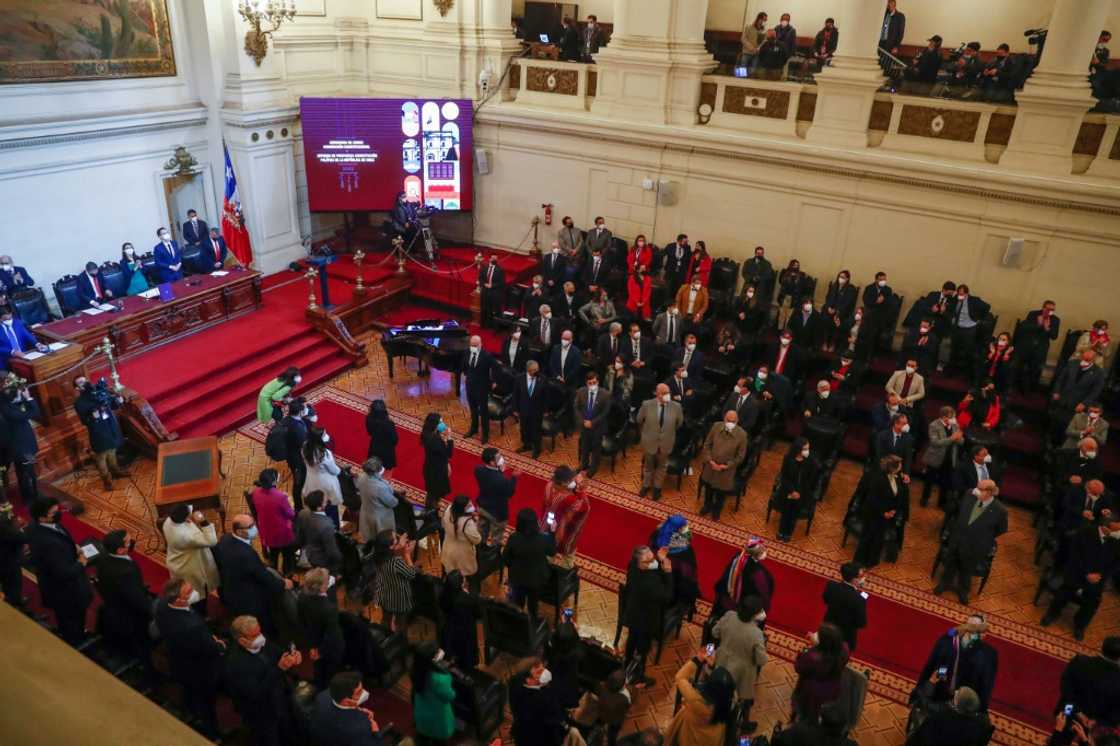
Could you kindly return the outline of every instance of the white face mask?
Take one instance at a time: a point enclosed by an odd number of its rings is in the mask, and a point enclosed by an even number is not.
[[[615,369],[621,372],[624,368],[624,363],[616,363],[615,365]]]
[[[830,394],[830,390],[820,390],[822,391],[818,391],[818,396],[819,394],[820,398],[825,399],[829,398]]]
[[[905,370],[907,374],[913,374],[916,372],[916,368],[912,366],[906,366]]]
[[[1089,459],[1095,459],[1097,455],[1097,451],[1090,451],[1084,453],[1084,458]]]
[[[681,371],[680,372],[680,377],[682,380],[687,378],[688,374],[687,370],[683,370]]]
[[[472,354],[478,354],[481,348],[478,346],[473,346],[473,345],[469,347],[469,349]]]
[[[727,431],[730,432],[734,431],[738,423],[733,422],[729,422],[725,421],[724,426]]]
[[[263,634],[258,634],[250,644],[248,649],[254,653],[259,652],[266,645],[266,639]]]
[[[906,424],[902,426],[901,431],[904,435],[910,431],[910,424]]]
[[[691,352],[695,351],[696,345],[697,344],[691,343],[686,345],[686,350],[690,352]]]
[[[357,698],[356,705],[360,706],[366,703],[370,696],[370,691],[363,689],[362,694]]]
[[[883,288],[881,287],[885,287],[887,283],[886,280],[878,280],[877,283],[878,287]]]
[[[519,340],[521,337],[521,333],[519,330],[518,332],[514,332],[512,335],[512,339],[515,341]]]
[[[1120,531],[1113,531],[1108,534],[1108,535],[1111,539],[1115,539],[1120,540]]]
[[[563,348],[567,348],[570,347],[571,343],[572,343],[570,339],[563,339],[561,343]]]
[[[550,252],[554,255],[558,255],[560,252],[559,248],[555,247],[554,246]]]
[[[12,271],[14,265],[10,264],[2,264],[1,266],[0,264],[0,269],[4,270],[5,271]]]
[[[857,312],[854,316],[854,320],[858,323],[862,320],[862,314]]]
[[[593,385],[589,385],[588,388],[589,393],[593,394],[597,393],[598,387],[597,383]]]
[[[641,332],[634,332],[631,336],[635,341],[639,340],[641,336]]]
[[[504,469],[506,464],[504,457],[499,456],[496,461],[496,466],[500,469]]]
[[[538,680],[541,687],[546,686],[550,684],[552,680],[552,672],[546,668],[542,672]]]
[[[760,372],[757,375],[758,380],[763,381],[767,380],[768,374],[764,372]]]
[[[985,464],[989,464],[992,463],[992,456],[989,454],[984,457],[984,460],[983,460]]]
[[[134,255],[134,249],[130,248],[126,248],[125,251],[126,256],[130,257]],[[8,270],[11,267],[7,267]]]
[[[657,559],[654,559],[646,564],[646,569],[651,570],[655,570],[659,568],[659,564]]]
[[[786,338],[782,338],[780,341],[781,346],[786,346],[790,345],[791,341],[791,339]]]
[[[997,346],[1000,347],[1006,347],[1008,343],[1009,342],[1005,339],[999,339],[997,342]]]
[[[837,281],[839,285],[844,285],[848,282],[848,278],[846,277],[840,276],[842,277],[838,277]]]
[[[577,484],[575,480],[571,480],[567,485],[567,489],[575,491]]]
[[[753,290],[748,290],[745,296],[749,299],[754,297],[755,293]]]
[[[812,311],[812,305],[810,304],[803,304],[803,311],[807,313]]]
[[[701,285],[697,284],[693,284],[692,286],[692,290],[695,291],[699,291],[701,287]]]
[[[803,458],[808,458],[810,454],[810,450],[809,448],[806,448],[802,449],[801,454]]]
[[[202,597],[197,589],[192,589],[192,590],[187,599],[187,605],[192,606],[197,603],[201,601]]]
[[[322,441],[325,445],[326,444],[330,442],[330,435],[324,432],[322,436]]]
[[[671,399],[671,394],[667,393],[661,397],[663,402],[667,404],[671,402],[672,398]]]
[[[537,290],[541,288],[541,283],[535,282],[533,284],[533,290]]]
[[[295,376],[293,379],[293,383],[294,385],[298,385],[302,381],[302,377],[300,376]]]
[[[1089,420],[1095,420],[1099,418],[1100,414],[1101,413],[1095,412],[1089,412],[1087,416]]]
[[[546,320],[550,320],[552,316],[551,312],[547,312],[549,313],[545,313],[543,316]]]
[[[385,470],[386,469],[382,468],[376,472],[375,476],[378,478],[382,478],[384,475]]]
[[[169,242],[171,236],[167,233],[161,233],[160,236],[161,241],[165,242]]]

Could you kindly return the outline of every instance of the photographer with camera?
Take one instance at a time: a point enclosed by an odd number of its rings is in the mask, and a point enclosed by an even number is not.
[[[7,424],[9,441],[8,451],[11,458],[15,463],[17,478],[21,494],[24,500],[29,502],[38,498],[37,477],[35,467],[38,445],[31,420],[41,417],[41,411],[37,402],[32,398],[26,381],[10,372],[3,385],[3,396],[0,400],[0,413]]]
[[[117,457],[117,450],[124,442],[122,431],[115,412],[124,402],[124,398],[111,392],[104,377],[93,385],[85,375],[78,375],[73,381],[77,396],[74,406],[79,419],[88,431],[90,444],[98,471],[101,476],[103,487],[108,491],[113,490],[113,477],[127,477],[129,473],[119,467]]]

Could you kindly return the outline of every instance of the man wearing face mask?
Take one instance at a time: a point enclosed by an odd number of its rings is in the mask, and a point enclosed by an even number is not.
[[[177,243],[171,239],[171,235],[167,228],[162,227],[157,230],[159,241],[152,249],[157,270],[157,275],[161,283],[168,283],[182,279],[182,253]]]
[[[292,581],[283,578],[263,562],[252,543],[257,536],[255,520],[250,515],[240,514],[232,518],[232,530],[222,536],[215,549],[216,558],[220,573],[220,597],[232,616],[251,615],[270,633],[275,631],[270,610],[277,595],[293,587]]]
[[[125,441],[115,413],[123,404],[123,398],[118,395],[112,395],[106,390],[98,392],[85,376],[78,376],[73,381],[77,396],[74,405],[76,413],[88,432],[90,445],[104,488],[108,491],[113,490],[113,477],[128,477],[128,472],[120,468],[117,459],[117,450]]]
[[[906,359],[904,370],[897,370],[893,372],[885,387],[886,391],[897,395],[900,406],[913,411],[918,403],[925,397],[924,378],[918,371],[918,364],[916,359]]]
[[[593,296],[604,290],[608,280],[610,270],[605,253],[602,249],[596,248],[590,251],[590,256],[583,268],[580,278],[583,284]]]
[[[1056,560],[1060,565],[1067,555],[1069,538],[1084,525],[1095,523],[1101,515],[1115,511],[1115,497],[1111,492],[1107,491],[1103,482],[1098,479],[1092,479],[1079,486],[1072,486],[1067,490],[1058,525],[1060,536]]]
[[[745,431],[737,425],[738,419],[737,413],[733,410],[725,412],[722,422],[714,423],[705,439],[701,454],[703,469],[701,476],[701,484],[704,491],[705,499],[700,515],[710,514],[715,521],[719,519],[725,497],[734,491],[736,470],[745,457],[747,450],[747,436]]]
[[[1106,375],[1095,363],[1095,352],[1089,348],[1082,352],[1079,360],[1071,361],[1064,366],[1054,385],[1054,392],[1051,397],[1051,417],[1053,422],[1059,426],[1069,422],[1073,415],[1085,411],[1089,403],[1098,401],[1105,384]]]
[[[960,493],[971,493],[982,481],[991,480],[998,482],[999,478],[999,471],[993,463],[993,459],[987,448],[983,446],[974,446],[971,452],[971,458],[959,463],[953,475],[953,489]]]
[[[671,355],[677,350],[684,336],[683,327],[684,323],[679,309],[674,302],[669,304],[663,312],[657,315],[653,324],[653,333],[656,344],[665,349],[667,354]]]
[[[808,350],[815,350],[822,342],[824,326],[821,314],[814,309],[811,298],[803,298],[799,308],[791,313],[787,321],[786,329],[791,334],[794,343]]]
[[[775,272],[771,263],[765,257],[765,249],[761,246],[757,246],[754,251],[754,256],[743,264],[742,273],[744,281],[744,292],[748,286],[755,288],[761,299],[768,299],[772,297],[775,276]]]
[[[542,257],[539,273],[544,278],[544,292],[550,297],[559,292],[566,278],[568,261],[560,246],[559,241],[553,241],[548,253]]]
[[[702,322],[709,307],[710,300],[708,290],[703,285],[698,276],[689,284],[682,285],[677,292],[675,299],[675,304],[686,321],[690,322],[689,329],[693,329]]]
[[[509,335],[503,343],[499,364],[510,368],[516,372],[524,372],[529,353],[529,344],[524,341],[525,336],[520,327],[514,327]]]
[[[257,746],[278,746],[289,743],[295,727],[291,704],[291,685],[287,674],[302,663],[302,654],[298,651],[281,653],[276,644],[269,644],[257,619],[251,615],[239,615],[232,621],[231,630],[234,640],[224,660],[223,680],[224,688],[230,696],[238,713],[256,739]]]
[[[932,488],[936,484],[939,490],[938,506],[943,507],[950,489],[952,474],[957,464],[959,451],[964,441],[964,435],[955,418],[955,411],[950,407],[944,406],[939,409],[939,417],[929,424],[928,431],[929,443],[923,455],[923,462],[926,468],[921,503],[922,507],[926,505],[932,493]]]
[[[368,701],[370,694],[364,687],[361,674],[352,670],[336,674],[330,679],[329,686],[317,695],[310,725],[312,740],[317,746],[381,746],[384,742],[380,734],[380,727],[371,710],[361,707]]]
[[[881,271],[876,273],[874,282],[864,289],[862,300],[865,316],[860,334],[867,336],[867,350],[869,357],[874,357],[884,343],[889,351],[893,340],[893,328],[890,328],[891,310],[896,297],[887,282],[887,274]]]
[[[580,470],[586,472],[588,477],[593,477],[597,471],[601,457],[603,435],[606,429],[608,413],[610,409],[610,395],[600,390],[598,376],[594,371],[586,375],[586,385],[576,392],[573,411],[574,424],[579,433],[579,448]]]
[[[940,580],[934,589],[934,593],[938,595],[953,586],[961,603],[967,605],[972,578],[981,563],[987,559],[996,545],[996,539],[1008,530],[1008,512],[1001,502],[995,499],[1000,491],[993,480],[987,479],[980,482],[974,491],[965,495],[950,528],[949,540],[944,555],[944,569]]]
[[[97,585],[103,604],[98,615],[98,629],[117,650],[139,657],[146,666],[150,666],[151,638],[147,630],[153,618],[153,595],[144,584],[140,571],[130,556],[136,541],[126,530],[115,530],[106,534],[103,540],[104,554],[98,558],[96,563]]]
[[[547,303],[551,297],[551,292],[546,293],[544,286],[544,279],[542,275],[538,274],[532,277],[529,292],[523,296],[521,315],[526,319],[530,319],[536,321],[541,315],[541,306]]]
[[[198,722],[200,733],[213,740],[218,734],[215,706],[222,660],[226,647],[225,642],[212,635],[203,615],[191,610],[199,602],[200,594],[188,581],[174,577],[163,586],[155,613],[155,623],[166,649],[172,679],[183,688],[184,708]]]
[[[582,363],[581,352],[573,343],[573,332],[567,329],[562,332],[560,343],[553,347],[550,359],[549,374],[570,389],[578,386],[578,374]]]
[[[636,688],[644,688],[653,684],[654,680],[645,676],[645,660],[657,631],[657,620],[661,618],[661,611],[673,598],[674,587],[671,562],[668,556],[668,547],[663,547],[655,554],[647,545],[634,548],[626,577],[627,591],[626,604],[622,610],[623,624],[629,629],[624,657],[626,669],[633,672],[630,679]]]
[[[517,377],[514,389],[514,400],[517,411],[522,443],[517,452],[522,453],[531,451],[533,458],[538,458],[540,453],[541,429],[544,407],[544,383],[539,376],[540,365],[533,359],[527,363],[525,374]]]
[[[795,342],[791,333],[788,329],[781,333],[777,339],[768,346],[764,359],[769,365],[769,370],[771,374],[781,375],[793,384],[801,380],[804,370],[806,354],[803,347]]]
[[[190,512],[190,506],[181,504],[172,509],[162,528],[167,549],[167,567],[172,577],[187,581],[196,590],[198,598],[192,602],[204,616],[206,609],[206,598],[211,590],[216,590],[220,583],[220,576],[211,550],[218,542],[215,526],[209,522],[201,511]]]
[[[93,262],[86,262],[85,271],[77,278],[77,291],[80,306],[96,308],[113,297],[113,292],[106,284],[97,264]]]
[[[793,56],[796,49],[797,37],[796,29],[791,25],[791,17],[789,13],[783,13],[780,17],[779,25],[774,29],[778,42],[787,50],[787,56]]]
[[[551,689],[552,675],[542,660],[536,659],[527,671],[515,676],[509,683],[509,702],[512,719],[511,735],[515,746],[561,746],[569,730],[564,709]]]
[[[187,247],[197,246],[201,248],[208,234],[209,230],[205,221],[200,219],[194,209],[187,210],[187,219],[182,225],[182,234]]]
[[[491,253],[486,263],[479,268],[478,282],[480,297],[480,323],[483,328],[489,327],[493,323],[493,319],[501,313],[505,300],[505,283],[504,272],[498,264],[497,257]]]
[[[41,418],[41,410],[37,401],[33,399],[28,388],[24,387],[6,389],[0,396],[0,416],[7,427],[7,451],[15,466],[20,493],[25,501],[32,501],[39,496],[36,468],[36,462],[39,446],[32,421]]]
[[[920,696],[936,702],[949,702],[957,690],[967,687],[973,690],[980,699],[980,712],[987,712],[998,666],[998,655],[997,650],[982,639],[988,628],[984,615],[978,612],[970,615],[965,624],[952,628],[935,642],[929,658],[917,679],[919,683],[911,695],[912,702]],[[942,668],[946,670],[944,676],[939,675]]]
[[[909,417],[903,413],[899,413],[892,416],[889,428],[876,436],[875,443],[875,458],[880,460],[890,455],[898,456],[902,462],[902,477],[904,482],[908,484],[914,450],[914,439],[910,432]]]
[[[669,387],[671,398],[676,402],[691,409],[692,398],[694,394],[692,385],[688,379],[688,373],[683,363],[678,362],[673,367],[673,375],[665,382]],[[686,410],[686,416],[690,413]]]
[[[608,259],[612,236],[612,232],[606,227],[605,220],[601,215],[594,218],[594,228],[589,231],[586,238],[586,244],[589,250],[593,252],[597,250],[601,252],[604,260]]]
[[[201,250],[197,262],[197,272],[204,274],[224,269],[229,254],[227,245],[218,228],[210,228],[208,236],[201,246]]]
[[[479,491],[477,501],[483,535],[489,537],[489,543],[499,545],[504,543],[509,514],[509,503],[515,491],[520,472],[513,471],[507,476],[505,472],[506,461],[497,448],[484,448],[481,455],[482,463],[476,466],[474,472]]]
[[[936,369],[941,341],[934,329],[932,319],[924,317],[913,327],[908,331],[903,343],[900,357],[903,362],[912,360],[916,363],[918,372],[927,377]]]
[[[872,410],[871,414],[872,430],[875,438],[880,433],[888,429],[891,424],[892,418],[900,412],[900,403],[898,395],[894,393],[888,392],[884,400],[875,406]]]
[[[11,256],[3,255],[0,259],[0,290],[6,295],[11,295],[14,291],[24,288],[34,287],[35,283],[23,266],[15,266]]]
[[[704,354],[697,349],[697,336],[691,333],[685,337],[683,346],[677,349],[674,353],[671,364],[672,369],[679,365],[683,365],[689,377],[697,381],[701,380],[704,368]]]
[[[677,236],[675,242],[666,249],[664,276],[665,288],[679,288],[685,283],[689,264],[691,259],[692,250],[686,234],[682,233]]]
[[[553,307],[566,321],[569,327],[575,327],[580,320],[579,311],[587,302],[584,294],[578,290],[574,282],[566,281],[553,301]]]
[[[905,15],[897,10],[897,0],[888,0],[887,6],[884,16],[878,45],[880,49],[891,54],[895,57],[899,56],[900,48],[905,34],[906,20]],[[880,51],[880,63],[885,71],[889,71],[893,61]]]
[[[532,333],[531,345],[542,359],[546,359],[549,352],[560,338],[560,333],[566,327],[563,323],[555,318],[550,305],[542,303],[538,310],[539,316],[530,322],[530,329]]]
[[[40,595],[44,606],[54,612],[57,621],[59,634],[70,644],[75,645],[83,641],[86,635],[85,626],[86,611],[92,600],[92,587],[85,571],[87,561],[62,523],[61,507],[57,499],[46,496],[31,503],[30,511],[33,522],[27,533],[31,564],[35,568]]]
[[[740,376],[733,387],[731,393],[724,399],[721,409],[725,412],[733,409],[737,414],[739,426],[747,433],[749,438],[752,434],[759,417],[760,407],[758,398],[752,394],[750,378],[744,376]]]
[[[684,414],[681,405],[673,400],[668,384],[657,384],[655,391],[655,397],[642,403],[636,419],[640,435],[640,444],[643,453],[642,470],[642,483],[638,494],[643,497],[653,490],[654,500],[660,499],[667,466],[667,461],[675,446],[677,431],[684,422]]]
[[[806,402],[803,414],[806,418],[829,419],[839,422],[840,405],[837,399],[832,397],[831,386],[827,380],[820,380],[817,385],[814,394],[810,396]]]
[[[596,345],[596,360],[599,372],[603,375],[622,352],[624,341],[622,334],[622,324],[615,321],[610,323],[608,330],[599,336]]]
[[[494,360],[491,354],[482,348],[482,340],[479,335],[470,336],[468,350],[464,352],[461,364],[470,414],[470,428],[464,437],[469,438],[479,433],[481,420],[481,443],[488,443],[490,427],[488,404],[490,392],[495,386],[492,379]]]
[[[978,297],[972,296],[968,285],[962,284],[957,286],[957,298],[950,317],[951,329],[951,354],[950,367],[964,374],[970,381],[974,376],[978,354],[977,341],[977,334],[980,324],[990,311],[990,305]]]
[[[642,337],[640,326],[636,323],[631,323],[629,329],[629,339],[623,344],[621,353],[627,365],[634,371],[635,377],[645,377],[649,375],[645,369],[650,360],[652,353],[648,339]]]
[[[1070,420],[1065,432],[1066,439],[1061,448],[1076,448],[1080,440],[1091,437],[1098,444],[1103,446],[1107,441],[1110,424],[1103,416],[1103,407],[1101,402],[1088,402],[1084,411],[1075,414]]]
[[[855,652],[858,632],[868,624],[866,611],[867,601],[863,589],[866,579],[866,573],[862,565],[856,562],[846,562],[840,566],[841,582],[832,580],[827,583],[821,597],[827,609],[822,622],[834,624],[842,633],[850,651]]]
[[[7,306],[0,306],[0,370],[8,370],[8,362],[11,356],[22,357],[25,351],[33,351],[44,352],[48,350],[47,346],[39,342],[33,334],[29,331],[21,320],[15,319],[11,308]]]
[[[1105,586],[1120,568],[1120,511],[1101,514],[1094,522],[1079,529],[1070,540],[1068,556],[1060,569],[1062,582],[1040,623],[1044,627],[1051,625],[1058,619],[1066,605],[1079,599],[1079,605],[1074,617],[1074,638],[1081,641],[1087,627],[1099,607]]]

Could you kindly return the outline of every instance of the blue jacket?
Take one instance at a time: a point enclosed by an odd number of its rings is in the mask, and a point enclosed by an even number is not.
[[[157,266],[160,282],[173,282],[183,278],[182,267],[178,270],[172,270],[171,266],[183,263],[183,255],[176,241],[170,241],[171,248],[170,252],[161,241],[153,247],[154,260]]]
[[[13,319],[13,324],[10,331],[14,334],[18,343],[18,350],[12,345],[9,332],[0,325],[0,369],[8,370],[7,362],[13,351],[23,351],[35,349],[38,342],[36,338],[19,319]]]
[[[478,500],[478,506],[499,521],[507,521],[509,514],[509,503],[515,493],[517,481],[515,476],[508,476],[497,470],[483,464],[475,466],[475,476],[479,487]]]
[[[38,451],[38,445],[31,421],[40,417],[40,410],[37,402],[33,399],[29,401],[5,401],[0,409],[0,413],[8,424],[10,437],[10,447],[12,455],[26,459],[35,456]]]

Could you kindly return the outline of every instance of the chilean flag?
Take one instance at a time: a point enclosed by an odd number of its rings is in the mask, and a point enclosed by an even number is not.
[[[249,266],[252,260],[252,252],[250,239],[244,219],[237,190],[237,184],[228,148],[223,144],[225,167],[224,165],[225,188],[222,218],[222,235],[229,249],[241,264]]]

